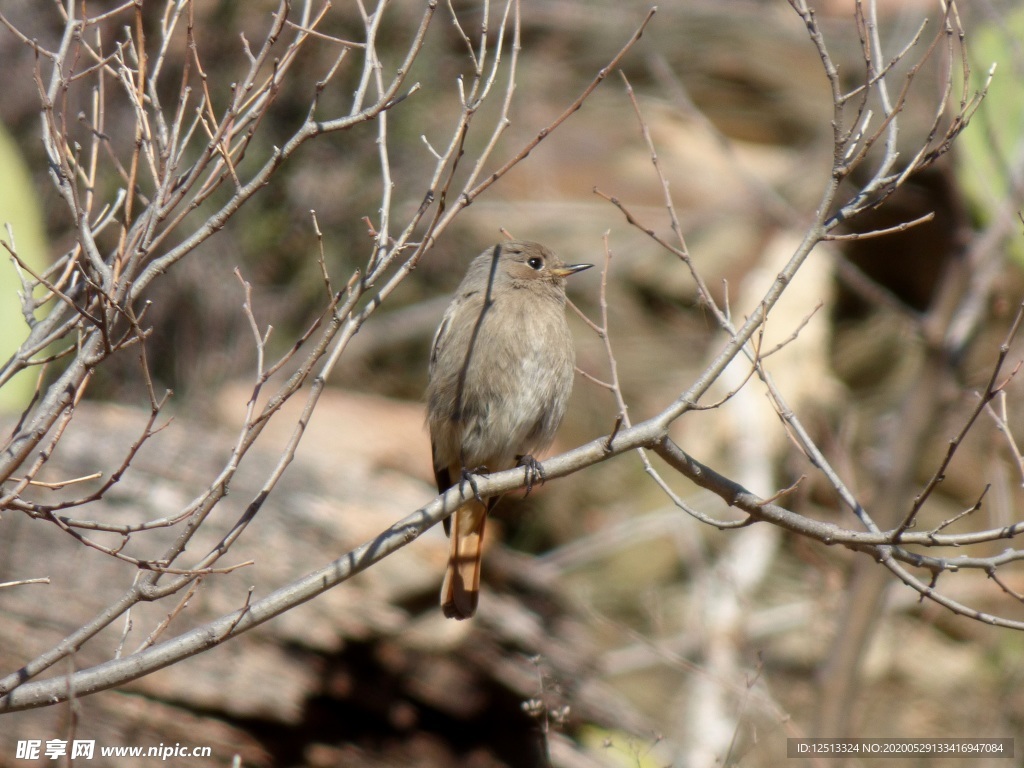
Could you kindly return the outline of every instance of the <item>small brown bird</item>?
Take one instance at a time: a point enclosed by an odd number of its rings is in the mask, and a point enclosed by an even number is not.
[[[564,415],[573,383],[575,363],[574,345],[565,316],[565,277],[593,266],[589,264],[566,265],[546,247],[534,242],[512,241],[494,245],[472,261],[435,335],[430,360],[427,394],[427,419],[431,436],[433,465],[439,493],[460,482],[467,473],[503,471],[521,463],[531,473],[535,464],[532,453],[549,446]],[[448,618],[467,619],[474,614],[478,601],[483,537],[486,515],[499,498],[477,499],[465,503],[444,523],[451,540],[449,560],[441,594],[442,611]]]

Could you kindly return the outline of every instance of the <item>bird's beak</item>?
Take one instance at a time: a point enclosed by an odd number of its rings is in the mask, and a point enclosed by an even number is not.
[[[576,273],[583,271],[592,267],[592,264],[582,263],[584,264],[564,265],[550,270],[551,273],[560,278],[564,278]]]

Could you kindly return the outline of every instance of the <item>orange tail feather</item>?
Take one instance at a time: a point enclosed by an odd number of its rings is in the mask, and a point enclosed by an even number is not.
[[[478,604],[483,538],[487,512],[487,504],[473,500],[463,505],[451,516],[450,553],[441,593],[441,605],[444,615],[449,618],[466,619],[474,615]]]

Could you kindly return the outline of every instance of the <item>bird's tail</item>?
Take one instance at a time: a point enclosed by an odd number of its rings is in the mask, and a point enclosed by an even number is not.
[[[476,500],[470,500],[459,508],[451,517],[450,544],[450,553],[441,593],[441,605],[444,615],[449,618],[464,619],[470,618],[476,611],[479,593],[483,537],[488,507],[486,503]]]

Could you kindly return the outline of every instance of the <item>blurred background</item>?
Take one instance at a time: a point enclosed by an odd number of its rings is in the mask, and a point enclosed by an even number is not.
[[[444,621],[436,604],[447,544],[436,529],[355,579],[226,645],[125,686],[63,706],[0,716],[0,766],[14,765],[17,739],[88,738],[107,745],[212,745],[212,765],[291,766],[535,766],[780,765],[788,737],[1006,737],[1024,735],[1023,637],[926,603],[866,556],[807,542],[764,524],[723,532],[689,517],[652,481],[638,455],[626,455],[500,503],[479,616],[470,623]],[[566,261],[604,264],[607,236],[609,333],[630,418],[636,422],[660,412],[691,384],[726,341],[683,265],[635,227],[595,190],[618,199],[645,225],[672,240],[662,189],[620,72],[612,72],[582,108],[464,214],[354,340],[330,382],[289,473],[233,554],[257,566],[204,582],[168,630],[197,626],[332,560],[425,503],[434,495],[421,398],[431,335],[470,258],[509,233],[552,246]],[[976,2],[961,10],[973,91],[998,61],[989,97],[951,152],[845,231],[871,232],[935,212],[932,221],[890,236],[830,243],[816,250],[766,328],[766,348],[801,332],[766,365],[829,459],[883,528],[898,522],[935,469],[989,377],[1021,297],[1022,94],[1024,14],[1014,2]],[[820,58],[788,2],[697,0],[663,5],[621,69],[635,90],[695,265],[716,297],[740,318],[749,313],[802,238],[828,182],[833,152],[832,105]],[[255,355],[235,268],[252,284],[255,318],[274,327],[270,350],[280,355],[322,310],[324,289],[310,209],[323,232],[326,266],[339,283],[365,261],[381,199],[373,123],[310,143],[219,233],[150,289],[148,356],[157,390],[173,389],[173,424],[149,443],[94,515],[172,515],[206,486],[229,452],[251,390]],[[0,661],[8,673],[102,609],[132,581],[132,570],[9,511],[0,521],[0,582],[46,574],[52,584],[0,590]],[[523,1],[521,55],[510,125],[494,162],[509,157],[564,110],[624,43],[649,8],[640,2]],[[749,382],[720,408],[687,414],[671,433],[684,450],[766,498],[802,479],[779,503],[809,516],[853,528],[858,524],[788,438],[761,387]],[[0,51],[7,75],[2,119],[0,220],[13,222],[22,255],[41,264],[71,246],[75,231],[46,174],[32,48],[3,30]],[[423,140],[444,142],[458,115],[457,77],[465,74],[465,47],[442,7],[409,79],[422,85],[389,119],[397,211],[406,216],[420,205],[433,162]],[[1021,462],[994,417],[982,416],[921,517],[935,526],[986,498],[965,525],[986,529],[1020,520]],[[53,464],[63,472],[83,474],[118,461],[140,430],[147,401],[136,358],[127,353],[101,368]],[[208,73],[242,68],[239,32],[260,41],[275,2],[195,4],[196,37]],[[1007,567],[998,586],[983,571],[945,574],[938,588],[981,611],[1021,620],[1024,577]],[[894,79],[895,90],[942,23],[937,2],[879,0],[882,46],[894,56],[929,18],[925,33]],[[901,151],[909,159],[927,140],[946,73],[936,53],[915,75],[901,119]],[[580,376],[555,451],[610,433],[618,410],[608,391]],[[829,0],[816,7],[830,52],[850,88],[863,80],[864,64],[851,1]],[[313,47],[299,64],[308,91],[283,92],[255,144],[264,153],[303,121],[312,85],[334,55]],[[228,505],[244,509],[291,432],[287,414],[244,467]],[[420,19],[420,3],[398,2],[387,8],[380,41],[385,67],[396,65]],[[56,9],[13,0],[2,11],[27,36],[53,46],[62,28]],[[572,316],[580,369],[607,380],[610,366],[602,339]],[[721,501],[676,478],[654,458],[676,493],[705,514],[736,520]],[[338,1],[320,31],[350,40],[364,34],[357,5]],[[572,282],[569,298],[596,321],[601,275],[594,269]],[[25,337],[15,298],[0,300],[4,357]],[[124,628],[118,624],[72,660],[78,669],[109,657]],[[342,74],[320,100],[326,116],[344,110],[358,74]],[[112,102],[107,131],[126,147],[134,136],[127,105]],[[4,390],[8,424],[32,397],[30,381]],[[482,23],[481,4],[455,1],[453,10],[468,31]],[[1009,433],[1022,426],[1015,382],[1002,405]],[[170,609],[135,615],[137,644]],[[742,385],[746,370],[723,376],[716,398]],[[0,290],[12,298],[19,285],[5,262]],[[946,757],[943,766],[1021,763]],[[963,72],[956,70],[950,105],[957,109]],[[468,135],[470,151],[489,138],[481,127]],[[109,20],[111,40],[125,19]],[[908,757],[885,765],[925,765]]]

